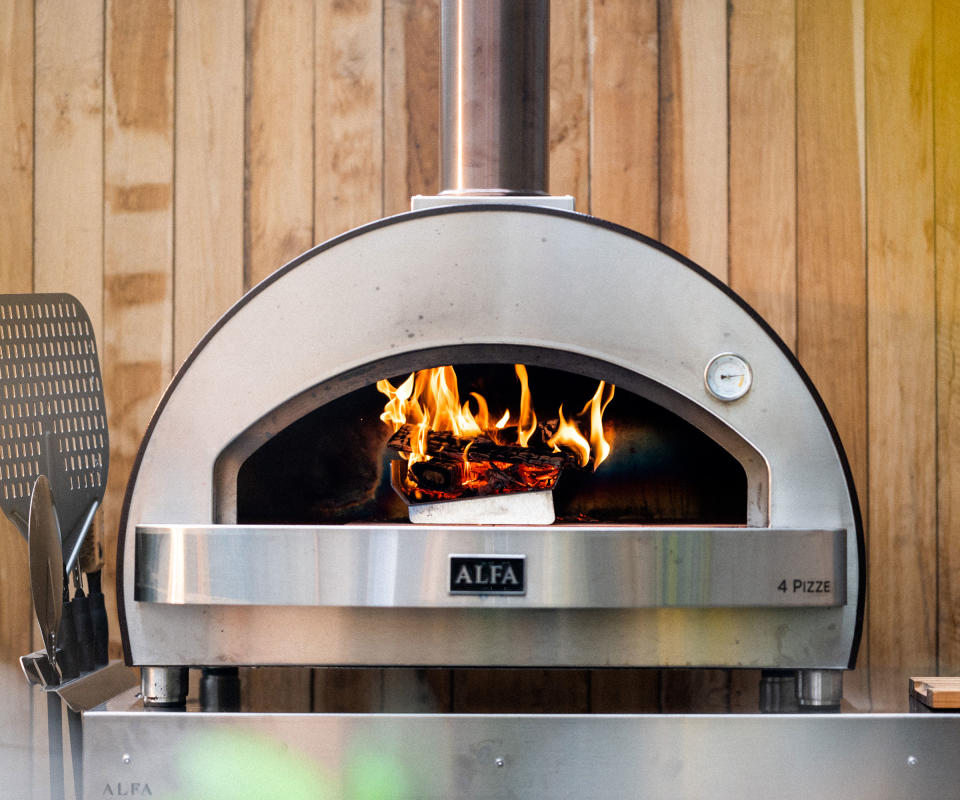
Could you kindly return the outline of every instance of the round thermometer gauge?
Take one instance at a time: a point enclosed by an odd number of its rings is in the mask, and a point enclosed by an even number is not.
[[[731,402],[742,398],[749,390],[752,384],[752,371],[748,363],[740,356],[730,353],[725,353],[715,356],[707,365],[705,373],[705,383],[709,393],[719,400],[726,402]]]

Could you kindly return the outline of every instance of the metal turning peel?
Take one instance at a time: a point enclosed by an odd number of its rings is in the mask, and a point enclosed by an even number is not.
[[[77,560],[79,549],[104,492],[109,460],[109,444],[103,388],[93,327],[86,310],[74,296],[61,294],[0,295],[0,431],[4,444],[0,449],[0,508],[26,536],[26,518],[31,482],[44,473],[52,487],[63,528],[62,547],[68,572]]]
[[[58,671],[56,654],[57,634],[60,624],[63,606],[63,564],[60,531],[49,482],[45,476],[41,475],[35,481],[31,494],[28,525],[28,547],[32,597],[45,648],[49,661]]]

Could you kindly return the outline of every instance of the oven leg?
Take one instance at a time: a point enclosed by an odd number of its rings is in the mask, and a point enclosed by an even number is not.
[[[168,709],[184,708],[188,691],[188,669],[184,667],[141,666],[141,692],[145,707],[156,707]]]
[[[797,694],[797,674],[795,670],[769,669],[762,671],[759,690],[760,694],[759,709],[762,713],[797,713],[799,709]]]
[[[206,712],[228,712],[239,711],[241,706],[241,694],[238,667],[208,667],[203,669],[200,688],[200,699],[201,709]]]
[[[839,712],[843,693],[843,670],[813,669],[797,671],[797,696],[801,712]]]

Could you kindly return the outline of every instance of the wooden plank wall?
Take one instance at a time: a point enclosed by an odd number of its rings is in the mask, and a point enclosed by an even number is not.
[[[960,76],[958,14],[950,0],[572,0],[554,3],[551,25],[551,190],[576,195],[578,208],[628,225],[676,247],[728,282],[766,316],[808,369],[833,414],[850,457],[869,529],[869,621],[858,669],[847,681],[847,697],[857,708],[904,708],[906,675],[960,672],[960,511],[960,409],[957,362],[960,345]],[[438,0],[78,0],[13,0],[0,5],[0,292],[72,291],[90,311],[101,344],[112,440],[111,475],[103,517],[110,584],[118,512],[125,478],[149,414],[167,380],[211,322],[250,286],[312,244],[362,222],[407,208],[409,195],[437,187]],[[681,708],[696,694],[711,708],[750,708],[753,677],[689,674],[640,676],[628,685],[603,672],[572,677],[571,694],[599,708]],[[25,594],[25,541],[4,523],[0,545],[0,647],[5,665],[30,648],[33,624]],[[391,694],[429,690],[446,698],[474,696],[475,675],[448,682],[424,673],[407,681],[376,673],[353,681]],[[301,692],[343,699],[343,675],[303,683]],[[5,711],[30,705],[15,676],[2,685]]]

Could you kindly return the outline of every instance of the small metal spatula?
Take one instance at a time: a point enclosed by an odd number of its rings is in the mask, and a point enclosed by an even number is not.
[[[34,606],[49,661],[58,671],[56,648],[63,606],[63,569],[60,532],[49,483],[45,476],[40,475],[35,482],[32,491],[28,515],[28,542],[31,589]]]
[[[109,459],[109,446],[104,396],[94,331],[90,319],[80,302],[70,294],[28,294],[20,295],[0,295],[0,509],[25,533],[31,486],[41,473],[48,476],[60,519],[65,568],[69,572],[77,557],[80,545],[104,493]]]

